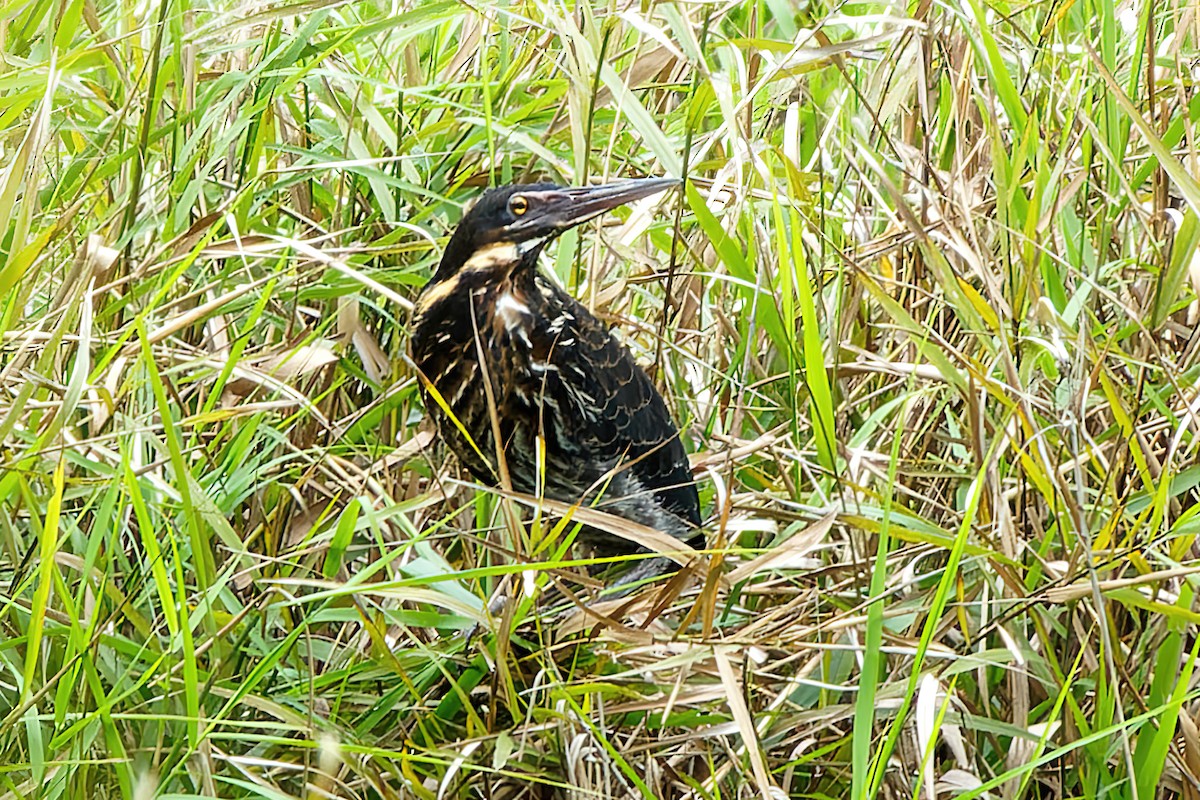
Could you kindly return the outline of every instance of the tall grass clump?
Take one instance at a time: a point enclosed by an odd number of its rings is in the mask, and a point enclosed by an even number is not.
[[[1200,407],[1197,14],[1188,4],[806,3],[777,0],[597,4],[57,2],[0,4],[0,799],[201,797],[1200,798],[1197,659]],[[622,521],[475,486],[427,426],[406,352],[408,313],[465,204],[488,184],[546,179],[572,185],[646,174],[687,179],[669,201],[642,203],[555,242],[542,265],[618,332],[649,371],[682,424],[707,515],[706,547],[679,576],[577,615],[547,615],[534,598],[550,590],[594,591],[596,559],[566,546],[580,520],[620,527]]]

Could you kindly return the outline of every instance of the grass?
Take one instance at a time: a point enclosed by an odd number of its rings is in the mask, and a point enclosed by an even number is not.
[[[791,4],[784,0],[609,5],[411,3],[148,5],[32,0],[0,9],[0,798],[795,797],[1198,798],[1198,579],[1197,304],[1196,21],[1192,7],[1106,3]],[[595,561],[567,547],[578,519],[472,484],[428,433],[406,353],[408,310],[466,203],[486,184],[546,178],[571,185],[643,174],[687,177],[685,190],[562,237],[543,265],[626,338],[683,423],[710,523],[688,579],[646,588],[608,620],[539,616],[530,595]]]

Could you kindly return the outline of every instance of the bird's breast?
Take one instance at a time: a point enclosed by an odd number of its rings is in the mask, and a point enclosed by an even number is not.
[[[559,322],[554,333],[549,331],[547,303],[534,285],[524,286],[515,280],[482,281],[472,286],[462,279],[454,292],[438,293],[443,299],[435,304],[426,304],[414,324],[412,347],[414,361],[421,374],[427,410],[438,424],[443,440],[480,480],[494,480],[498,433],[514,486],[531,492],[537,483],[536,438],[549,436],[558,441],[564,423],[557,399],[561,379],[551,357],[555,340],[561,338],[568,321],[555,314],[549,320]],[[498,429],[493,426],[493,408]]]
[[[451,287],[434,286],[427,289],[417,303],[412,340],[413,359],[427,385],[427,394],[437,393],[455,416],[469,428],[469,421],[485,416],[488,402],[496,402],[503,414],[531,414],[540,401],[536,390],[543,381],[543,375],[547,362],[546,336],[540,295],[531,287],[524,287],[512,275],[494,271],[485,277],[482,256],[467,263],[477,265],[474,271],[461,271],[446,281]],[[437,415],[445,411],[434,396],[431,410]],[[483,381],[490,378],[491,401]]]

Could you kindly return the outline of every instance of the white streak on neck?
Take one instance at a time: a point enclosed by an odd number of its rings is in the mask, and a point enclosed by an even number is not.
[[[506,328],[510,330],[522,324],[522,318],[531,316],[531,310],[527,305],[515,297],[512,292],[505,292],[496,301],[495,310],[496,314],[503,322]]]

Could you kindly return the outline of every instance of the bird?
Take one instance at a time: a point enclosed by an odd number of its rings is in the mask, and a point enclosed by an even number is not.
[[[550,183],[508,185],[487,190],[463,216],[449,239],[437,269],[415,299],[409,342],[426,410],[448,448],[481,484],[502,485],[502,470],[517,491],[574,504],[590,505],[693,544],[700,539],[701,509],[683,441],[659,390],[611,330],[537,266],[544,247],[564,232],[620,206],[679,185],[672,178],[642,178],[583,187],[566,187]],[[584,525],[576,539],[601,559],[645,550],[614,534]],[[660,557],[643,559],[616,583],[631,584],[670,571],[673,562]]]

